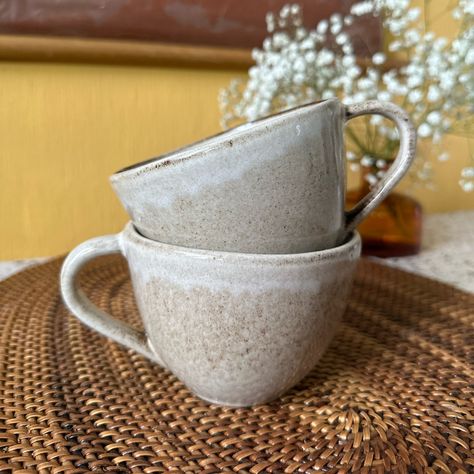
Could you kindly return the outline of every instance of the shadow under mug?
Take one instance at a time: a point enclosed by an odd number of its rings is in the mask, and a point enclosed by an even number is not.
[[[163,156],[124,169],[111,176],[111,184],[138,230],[148,238],[170,244],[194,248],[253,253],[299,253],[330,248],[342,242],[355,228],[388,194],[407,171],[415,155],[416,134],[407,114],[394,104],[371,101],[345,107],[337,98],[306,105],[246,124]],[[378,114],[393,120],[399,131],[400,147],[397,157],[383,179],[349,212],[344,211],[346,186],[343,129],[348,120],[364,114]]]
[[[68,255],[61,270],[61,292],[66,305],[79,320],[100,333],[138,352],[171,371],[198,396],[208,401],[231,406],[246,406],[271,401],[300,381],[315,365],[331,341],[347,303],[354,271],[360,255],[361,245],[359,235],[355,232],[344,245],[323,251],[285,255],[232,253],[184,248],[156,242],[142,237],[129,222],[122,233],[92,239],[81,244]],[[134,293],[144,327],[142,331],[114,318],[95,306],[78,287],[77,274],[85,263],[99,256],[119,252],[128,260]]]

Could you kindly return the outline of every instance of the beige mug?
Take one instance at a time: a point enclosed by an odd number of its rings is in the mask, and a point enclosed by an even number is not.
[[[313,368],[331,341],[346,306],[354,272],[360,254],[361,244],[357,233],[352,234],[348,241],[340,246],[324,251],[284,255],[236,253],[193,249],[156,242],[141,236],[130,222],[121,234],[92,239],[81,244],[68,255],[61,270],[61,292],[66,305],[77,318],[100,333],[140,353],[171,371],[197,395],[208,401],[231,406],[246,406],[271,401],[293,386]],[[86,262],[99,256],[117,252],[122,253],[128,261],[135,296],[145,330],[141,331],[109,315],[95,306],[79,288],[76,279],[78,272]]]
[[[343,241],[355,228],[387,195],[407,171],[415,155],[416,133],[406,113],[394,104],[371,101],[345,107],[337,98],[302,106],[264,119],[249,123],[163,156],[124,169],[111,176],[111,184],[140,233],[151,239],[166,243],[195,248],[254,253],[298,253],[330,248]],[[344,211],[346,181],[343,136],[343,128],[349,119],[366,114],[380,114],[394,121],[400,134],[400,149],[394,163],[382,180],[349,212]]]

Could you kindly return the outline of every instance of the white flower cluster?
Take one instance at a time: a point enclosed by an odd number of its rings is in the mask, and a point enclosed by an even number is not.
[[[461,173],[461,178],[459,182],[459,183],[463,190],[467,192],[471,192],[474,191],[474,166],[469,166],[471,167],[464,167]]]
[[[328,20],[321,21],[315,30],[309,31],[302,25],[301,9],[298,5],[285,5],[277,18],[272,14],[267,14],[267,30],[274,34],[263,41],[263,49],[253,49],[253,58],[257,64],[249,69],[249,79],[242,92],[238,81],[234,81],[228,89],[221,92],[220,101],[224,109],[229,105],[232,106],[223,112],[222,121],[225,128],[235,120],[243,118],[248,121],[267,115],[275,111],[293,107],[306,102],[333,97],[341,86],[349,93],[354,78],[358,77],[362,71],[357,65],[350,37],[343,31],[344,25],[351,21],[351,17],[343,19],[341,15],[335,14]],[[333,38],[336,49],[331,49],[325,46],[329,37]]]
[[[350,15],[333,14],[328,20],[322,20],[313,31],[304,28],[301,10],[298,5],[285,5],[277,17],[270,13],[267,17],[267,30],[272,35],[264,40],[263,48],[253,50],[255,65],[250,69],[247,83],[234,81],[220,93],[222,124],[226,128],[242,120],[249,121],[311,101],[338,96],[346,105],[372,99],[397,102],[408,111],[418,130],[418,136],[425,141],[430,141],[439,153],[439,160],[443,161],[449,158],[441,149],[442,138],[447,132],[456,131],[471,132],[474,109],[474,0],[459,0],[452,14],[462,22],[460,33],[452,43],[419,27],[420,9],[411,7],[411,0],[366,0],[353,4]],[[366,179],[372,184],[382,177],[388,161],[392,160],[398,146],[398,136],[396,130],[380,117],[375,116],[366,121],[366,138],[348,128],[348,133],[353,143],[353,150],[346,155],[353,170],[360,164],[371,169]],[[374,54],[368,66],[363,69],[358,65],[351,40],[345,28],[364,15],[381,16],[383,25],[392,34],[388,50],[404,56],[406,60],[400,68],[386,68],[386,54],[380,52]],[[420,157],[420,162],[414,169],[418,179],[423,181],[431,178],[431,165]],[[465,167],[460,184],[465,191],[474,190],[473,167]]]

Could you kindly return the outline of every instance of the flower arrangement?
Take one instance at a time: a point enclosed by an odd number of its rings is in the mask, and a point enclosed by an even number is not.
[[[429,143],[441,162],[450,158],[442,147],[444,134],[451,133],[472,136],[474,122],[474,0],[458,0],[452,14],[459,22],[459,31],[453,42],[435,35],[426,24],[419,24],[420,9],[412,6],[410,0],[366,0],[354,4],[349,15],[334,14],[311,30],[304,27],[301,8],[295,4],[284,6],[278,15],[268,13],[266,19],[269,36],[264,40],[262,49],[254,49],[252,53],[255,65],[249,69],[249,81],[235,80],[219,94],[223,128],[227,128],[243,121],[251,121],[275,112],[316,100],[338,97],[347,105],[371,99],[396,102],[408,111],[418,131],[419,143]],[[349,141],[347,156],[352,171],[362,166],[367,168],[366,179],[372,186],[382,177],[387,167],[394,158],[399,143],[396,129],[379,115],[365,119],[362,132],[350,125],[347,129]],[[389,66],[385,52],[376,52],[365,66],[358,63],[350,37],[345,28],[364,15],[375,15],[380,17],[384,28],[390,36],[388,51],[396,54],[401,62],[396,66]],[[431,166],[425,155],[421,151],[411,174],[415,182],[430,183],[432,174]],[[462,171],[458,182],[465,192],[474,191],[474,154],[470,153],[470,161]]]

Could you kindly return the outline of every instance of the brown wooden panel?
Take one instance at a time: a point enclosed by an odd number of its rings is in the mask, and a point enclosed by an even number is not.
[[[209,46],[199,46],[182,44],[140,41],[80,38],[45,36],[0,35],[0,60],[84,63],[115,64],[122,64],[160,66],[217,68],[230,69],[248,69],[253,63],[250,50],[246,48],[228,48]]]
[[[260,45],[266,34],[265,25],[265,14],[269,11],[276,12],[289,1],[285,0],[0,0],[0,34],[46,35],[94,38],[139,40],[246,48]],[[352,26],[350,32],[354,39],[357,54],[363,56],[375,51],[381,44],[381,28],[377,18],[357,19]],[[351,5],[357,0],[301,0],[307,26],[314,26],[319,19],[327,17],[334,12],[348,12]]]

